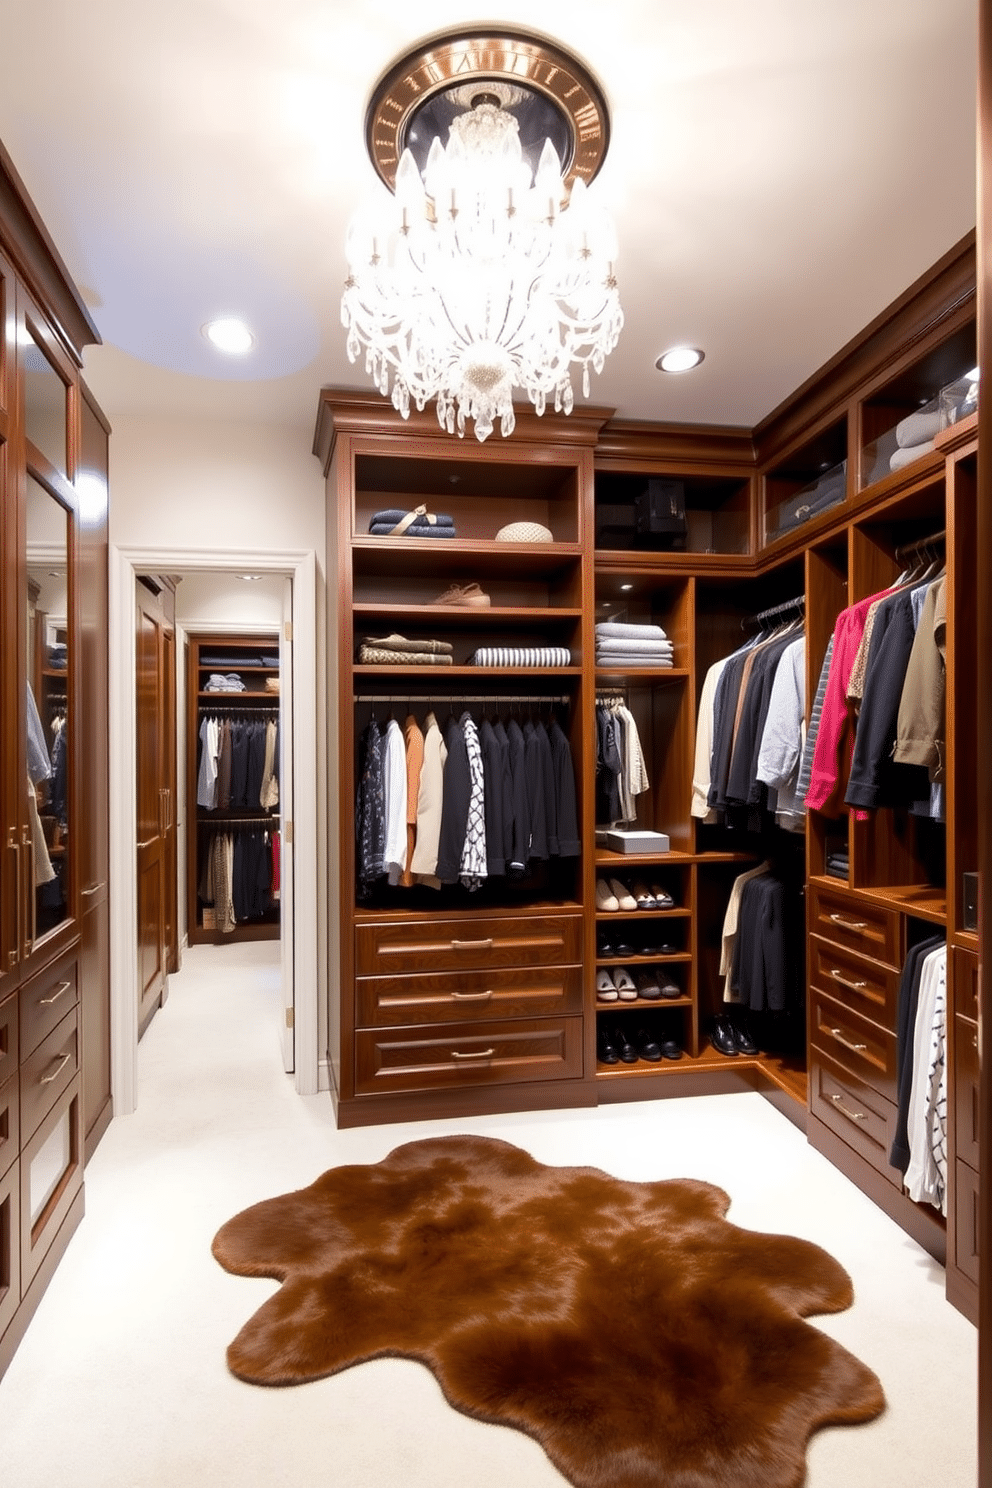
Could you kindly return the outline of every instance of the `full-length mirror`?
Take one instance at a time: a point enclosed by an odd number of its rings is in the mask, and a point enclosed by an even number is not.
[[[26,704],[27,818],[29,822],[33,889],[30,935],[32,941],[42,938],[65,920],[69,912],[68,850],[70,829],[69,752],[69,654],[71,633],[68,582],[69,515],[66,508],[38,481],[29,474],[27,484],[26,522],[27,692]]]

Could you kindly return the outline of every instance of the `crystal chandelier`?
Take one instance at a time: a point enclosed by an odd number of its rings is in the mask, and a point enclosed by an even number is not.
[[[589,369],[600,372],[624,325],[614,269],[617,247],[612,222],[590,199],[582,174],[565,179],[563,162],[550,138],[545,138],[535,170],[525,157],[514,107],[527,99],[527,89],[492,78],[447,90],[462,108],[450,121],[446,147],[435,133],[422,172],[410,148],[399,149],[393,196],[384,191],[358,210],[349,228],[346,249],[349,271],[340,309],[352,363],[364,352],[366,371],[403,417],[434,399],[441,427],[462,437],[469,419],[480,442],[489,436],[497,419],[504,437],[514,430],[513,393],[519,388],[541,415],[550,401],[556,412],[570,413],[573,406],[572,368],[581,368],[583,396],[589,397]]]

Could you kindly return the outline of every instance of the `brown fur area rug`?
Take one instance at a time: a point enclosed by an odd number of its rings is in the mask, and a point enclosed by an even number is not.
[[[332,1168],[308,1188],[256,1204],[225,1223],[213,1241],[214,1256],[230,1273],[279,1279],[282,1287],[251,1317],[227,1351],[229,1369],[244,1381],[284,1386],[324,1377],[361,1362],[388,1356],[418,1360],[432,1370],[449,1404],[469,1416],[529,1433],[574,1488],[797,1488],[805,1480],[807,1443],[814,1430],[829,1424],[868,1422],[885,1408],[880,1382],[868,1368],[804,1318],[846,1309],[853,1299],[850,1277],[827,1252],[802,1239],[741,1229],[724,1219],[731,1201],[723,1191],[703,1181],[624,1182],[592,1167],[547,1167],[507,1142],[468,1135],[416,1141],[399,1147],[378,1164]]]

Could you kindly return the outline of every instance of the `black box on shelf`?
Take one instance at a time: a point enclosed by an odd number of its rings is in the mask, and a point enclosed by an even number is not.
[[[600,503],[596,505],[595,520],[595,535],[596,547],[602,549],[630,549],[634,547],[635,527],[635,506],[633,502],[626,503]]]
[[[963,872],[963,926],[965,930],[978,931],[978,872]]]
[[[680,480],[650,477],[646,486],[635,498],[635,533],[638,546],[666,549],[684,549],[687,531],[684,482]]]

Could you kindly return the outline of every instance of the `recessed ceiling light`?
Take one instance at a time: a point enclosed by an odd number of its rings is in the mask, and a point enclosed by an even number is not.
[[[678,346],[670,349],[657,359],[655,365],[660,370],[673,373],[687,371],[699,365],[704,359],[704,352],[697,348]]]
[[[213,345],[227,354],[238,355],[246,353],[254,343],[254,337],[243,321],[231,317],[212,320],[202,327],[202,332]]]
[[[260,574],[250,573],[244,573],[242,574],[237,574],[236,577],[245,582],[253,582],[260,581],[264,577]]]
[[[633,584],[628,582],[629,583],[622,583],[619,587],[621,592],[625,592],[630,591],[634,588]]]

